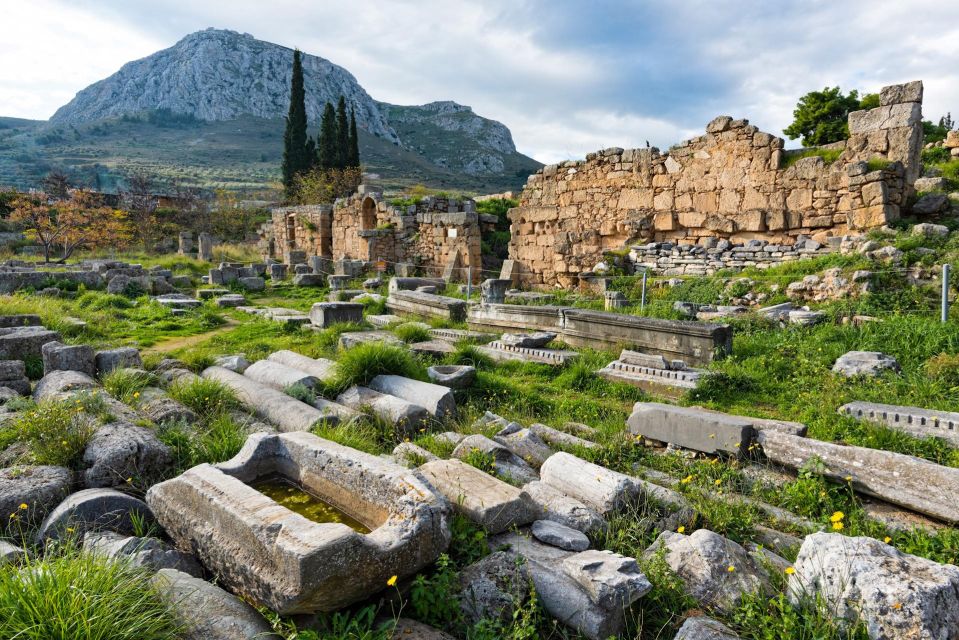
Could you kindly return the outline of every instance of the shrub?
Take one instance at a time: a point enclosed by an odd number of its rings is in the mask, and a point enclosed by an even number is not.
[[[959,354],[941,353],[927,360],[924,366],[926,374],[930,377],[941,381],[951,388],[959,387]]]
[[[446,364],[472,366],[478,369],[483,368],[491,368],[495,366],[493,359],[478,349],[476,345],[462,342],[457,344],[454,352],[448,355],[445,360]]]
[[[336,369],[336,377],[330,386],[332,391],[341,391],[353,385],[364,385],[378,375],[385,374],[393,374],[420,380],[425,379],[425,369],[405,348],[378,342],[371,342],[358,345],[344,352],[338,359]]]
[[[74,404],[63,401],[42,402],[33,409],[20,416],[13,424],[11,429],[19,440],[28,444],[33,461],[37,464],[76,467],[87,445],[95,430],[95,425],[82,411],[81,400]]]
[[[316,400],[316,395],[313,390],[302,383],[297,383],[288,386],[283,390],[285,394],[302,402],[312,405]]]
[[[50,552],[39,558],[27,560],[19,571],[13,564],[0,568],[0,610],[5,612],[0,618],[0,640],[43,640],[64,639],[103,640],[177,640],[183,631],[172,604],[165,599],[150,582],[150,573],[125,561],[116,561],[70,548],[59,553]]]
[[[175,381],[168,389],[169,395],[197,413],[201,418],[240,407],[240,404],[234,392],[220,381],[204,378]]]
[[[407,343],[413,343],[431,340],[431,336],[428,329],[415,323],[405,323],[394,328],[393,331],[400,339]]]

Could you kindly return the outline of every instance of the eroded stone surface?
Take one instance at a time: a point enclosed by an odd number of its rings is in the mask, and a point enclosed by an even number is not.
[[[927,559],[903,553],[877,540],[866,537],[849,537],[839,534],[815,533],[807,537],[800,550],[789,584],[790,597],[795,601],[807,594],[820,594],[838,618],[851,621],[861,617],[869,632],[869,637],[875,640],[912,640],[953,639],[959,637],[959,567],[940,564]]]
[[[641,489],[633,478],[586,461],[564,452],[558,452],[545,461],[540,470],[540,474],[542,482],[555,488],[564,494],[579,500],[603,515],[616,510],[638,497]]]
[[[538,520],[532,523],[531,531],[534,537],[544,543],[569,551],[577,552],[587,550],[590,544],[588,537],[578,530],[566,526],[550,520]]]

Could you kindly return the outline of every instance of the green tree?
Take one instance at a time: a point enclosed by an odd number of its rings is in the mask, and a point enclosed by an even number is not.
[[[309,170],[312,163],[307,151],[307,119],[305,105],[305,93],[300,50],[295,50],[293,59],[290,101],[284,136],[284,152],[282,170],[283,183],[286,189],[287,196],[291,197],[294,184],[294,179],[297,174]]]
[[[326,103],[322,117],[320,130],[317,145],[317,166],[322,170],[328,170],[337,168],[338,153],[337,150],[337,133],[336,114],[332,104]]]
[[[336,168],[341,169],[345,169],[348,165],[350,146],[349,136],[350,136],[346,107],[345,97],[341,95],[338,102],[336,114],[336,131],[337,135],[336,148]]]
[[[350,112],[349,152],[347,166],[349,168],[356,168],[360,167],[360,158],[357,127],[356,124],[355,112],[352,108]]]
[[[875,94],[866,94],[861,101],[857,90],[853,90],[846,96],[838,86],[825,88],[821,91],[812,91],[801,97],[793,114],[794,122],[784,129],[784,133],[792,140],[801,137],[804,146],[818,146],[846,139],[849,135],[847,120],[849,113],[864,108],[871,108],[879,105]]]

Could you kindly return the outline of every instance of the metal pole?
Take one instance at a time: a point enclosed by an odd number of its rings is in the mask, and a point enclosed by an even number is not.
[[[941,313],[941,323],[945,323],[948,321],[949,313],[949,300],[948,296],[949,292],[949,286],[951,266],[950,264],[944,264],[942,267],[942,290]]]
[[[467,266],[467,276],[466,293],[466,297],[468,301],[471,296],[471,266]]]
[[[647,277],[647,271],[644,270],[643,273],[642,283],[641,304],[641,311],[644,310],[646,299]]]

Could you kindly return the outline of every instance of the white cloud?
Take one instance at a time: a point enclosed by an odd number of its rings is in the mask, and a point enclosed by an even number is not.
[[[187,33],[211,26],[233,29],[327,58],[351,71],[375,99],[406,105],[448,99],[473,106],[477,113],[506,123],[520,150],[543,161],[555,161],[609,146],[668,146],[700,131],[719,112],[746,118],[762,129],[777,134],[788,124],[798,96],[827,85],[875,91],[883,85],[918,78],[925,80],[927,118],[959,108],[959,4],[937,0],[867,0],[754,3],[731,0],[644,5],[630,0],[589,4],[551,0],[357,0],[347,3],[277,0],[267,3],[250,0],[73,0],[35,0],[6,7],[5,23],[32,26],[7,32],[0,46],[0,114],[45,118],[87,84],[109,75],[126,62],[172,44]]]
[[[3,8],[4,32],[0,48],[0,115],[44,119],[72,98],[78,90],[114,72],[124,62],[148,55],[162,46],[161,41],[123,22],[107,20],[94,14],[54,0],[32,0],[28,2],[7,2]]]

